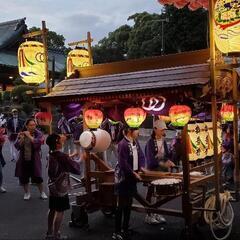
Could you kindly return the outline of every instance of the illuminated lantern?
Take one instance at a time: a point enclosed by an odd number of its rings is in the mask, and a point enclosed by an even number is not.
[[[90,64],[89,53],[87,49],[83,48],[81,49],[76,49],[72,50],[68,53],[67,62],[67,77],[68,77],[72,74],[73,74],[75,69],[78,69],[84,67],[90,66]]]
[[[233,105],[225,104],[223,104],[220,111],[220,114],[223,121],[229,122],[233,121],[234,118]]]
[[[146,112],[141,108],[129,108],[124,111],[124,118],[128,126],[132,128],[137,128],[142,124],[146,117]]]
[[[52,114],[49,112],[39,112],[35,114],[35,119],[38,125],[43,126],[50,126],[52,121]]]
[[[86,124],[90,129],[94,129],[98,128],[101,124],[103,120],[103,114],[100,110],[94,109],[88,109],[90,110],[86,110],[84,114],[84,119]]]
[[[44,49],[43,44],[39,42],[35,41],[28,41],[21,44],[18,49],[18,61],[19,73],[22,79],[25,83],[32,84],[39,84],[45,81],[46,74],[45,73],[45,66]]]
[[[169,115],[171,120],[172,125],[176,127],[182,127],[186,125],[189,121],[191,117],[191,113],[192,114],[191,110],[188,106],[182,105],[175,105],[171,107],[169,111]]]
[[[215,5],[214,22],[214,28],[215,40],[217,47],[220,51],[224,53],[228,53],[239,52],[240,50],[240,11],[239,13],[240,5],[240,1],[232,0],[217,0]]]

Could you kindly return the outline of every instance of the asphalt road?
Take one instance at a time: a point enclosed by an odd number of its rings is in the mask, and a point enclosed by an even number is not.
[[[6,143],[3,151],[7,164],[4,170],[4,180],[7,190],[7,194],[0,194],[0,239],[27,239],[31,240],[44,239],[47,227],[47,221],[48,201],[39,200],[39,194],[35,186],[31,186],[31,190],[32,196],[30,201],[23,201],[23,190],[18,184],[18,179],[14,177],[15,163],[10,162],[8,144]],[[136,232],[132,239],[144,240],[175,239],[179,239],[181,231],[184,227],[184,223],[182,219],[170,217],[166,217],[168,223],[164,225],[150,226],[144,223],[144,214],[133,212],[131,219],[131,226]],[[85,240],[100,240],[111,239],[111,236],[114,229],[114,218],[106,218],[100,211],[90,214],[89,215],[89,220],[90,228],[88,231],[76,228],[71,228],[68,226],[71,211],[69,210],[66,214],[62,229],[63,233],[69,236],[69,239],[76,240],[80,239]],[[240,207],[239,203],[234,203],[235,217],[232,234],[230,239],[235,240],[240,240],[240,230],[239,226],[240,220]],[[208,226],[202,226],[194,235],[194,239],[213,239]],[[47,163],[45,161],[47,149],[44,145],[42,149],[43,155],[43,166]],[[175,207],[179,204],[179,202],[173,202],[169,204]],[[44,168],[44,179],[46,182],[46,169]],[[75,201],[73,197],[71,201]]]

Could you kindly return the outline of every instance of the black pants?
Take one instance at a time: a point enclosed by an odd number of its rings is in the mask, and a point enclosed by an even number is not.
[[[118,233],[122,231],[120,230],[127,231],[129,227],[130,216],[131,212],[131,208],[133,200],[133,196],[123,195],[118,195],[117,200],[117,206],[115,220],[115,232]]]

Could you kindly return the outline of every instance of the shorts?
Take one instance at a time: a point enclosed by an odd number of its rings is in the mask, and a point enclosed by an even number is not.
[[[31,182],[37,184],[41,184],[43,181],[42,177],[37,177],[33,176],[33,171],[34,173],[33,166],[33,161],[26,161],[24,162],[23,163],[23,176],[19,177],[20,184],[23,185],[27,184],[29,183],[29,179],[31,178]]]
[[[28,184],[29,182],[30,177],[31,179],[31,183],[37,184],[41,184],[43,181],[42,177],[33,177],[26,176],[22,177],[19,177],[20,184],[23,185]]]
[[[50,196],[49,199],[49,209],[52,210],[59,212],[62,212],[66,210],[70,209],[70,206],[68,194],[64,195],[66,196],[60,197]]]

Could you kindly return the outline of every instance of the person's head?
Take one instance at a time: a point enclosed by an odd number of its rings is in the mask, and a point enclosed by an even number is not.
[[[17,117],[18,115],[18,110],[16,109],[12,109],[12,113],[13,117]]]
[[[136,140],[138,138],[139,134],[139,129],[137,128],[131,128],[127,126],[126,125],[124,129],[123,132],[124,130],[124,135],[128,138],[134,140]]]
[[[155,120],[153,124],[153,137],[158,138],[158,139],[166,136],[165,130],[167,129],[165,122],[163,120],[157,119],[159,120]]]
[[[34,119],[30,118],[31,119],[27,119],[25,123],[25,128],[26,126],[27,131],[31,132],[35,132],[34,131],[36,128],[36,123]]]
[[[57,150],[60,150],[61,149],[63,145],[63,141],[60,135],[53,133],[54,134],[50,134],[47,138],[46,140],[46,144],[47,144],[49,148],[49,152],[51,153]]]
[[[79,70],[75,69],[74,72],[74,76],[75,78],[79,78],[80,77],[80,73]]]

